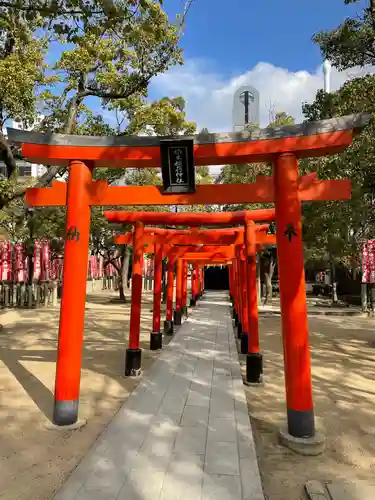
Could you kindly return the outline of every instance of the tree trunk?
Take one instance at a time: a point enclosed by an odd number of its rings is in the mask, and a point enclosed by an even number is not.
[[[271,255],[269,261],[268,271],[264,273],[265,282],[266,288],[266,292],[265,297],[264,304],[271,303],[272,303],[273,295],[272,280],[274,272],[275,266],[275,261],[273,255]]]
[[[28,284],[31,285],[33,284],[34,272],[34,252],[32,251],[30,251],[28,255]]]
[[[352,277],[353,281],[356,281],[358,272],[357,266],[356,262],[353,262],[352,267]]]
[[[367,291],[367,283],[362,283],[361,286],[361,307],[363,312],[367,312],[368,310]]]
[[[17,170],[17,166],[16,162],[9,145],[6,139],[1,130],[0,131],[0,147],[1,157],[6,167],[6,176],[8,180],[16,178]]]
[[[258,304],[261,304],[262,294],[261,278],[260,269],[260,257],[261,256],[257,255],[257,290]]]
[[[128,290],[128,281],[127,283],[128,278],[129,262],[130,253],[127,244],[122,252],[121,261],[121,267],[119,271],[118,280],[119,297],[121,301],[126,302],[126,295],[125,290]]]
[[[367,290],[368,290],[367,294],[368,298],[368,310],[372,312],[372,314],[374,310],[375,294],[375,288],[373,283],[369,284],[368,285]]]
[[[332,292],[332,302],[333,304],[337,304],[338,302],[337,287],[336,276],[336,270],[335,265],[331,256],[330,261],[331,280]]]
[[[119,281],[119,298],[121,301],[126,302],[126,296],[124,292],[123,282],[120,279]]]
[[[270,277],[269,272],[265,272],[264,274],[265,286],[265,292],[264,305],[266,305],[268,303],[272,303],[272,281]]]
[[[126,245],[125,248],[125,254],[123,258],[122,267],[122,282],[124,290],[128,290],[129,289],[128,282],[129,271],[130,257],[130,251],[128,245]]]

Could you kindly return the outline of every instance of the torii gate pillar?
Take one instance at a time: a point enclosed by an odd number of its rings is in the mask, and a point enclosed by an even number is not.
[[[161,304],[162,286],[162,269],[163,249],[163,245],[155,245],[154,254],[154,286],[153,309],[153,325],[151,334],[150,339],[150,350],[157,350],[162,348],[162,335],[160,329]]]
[[[188,317],[187,295],[188,277],[188,262],[184,262],[183,265],[183,272],[182,293],[182,314],[186,317]]]
[[[92,170],[90,166],[80,161],[70,161],[69,166],[69,180],[67,194],[66,237],[64,255],[64,266],[62,286],[62,296],[58,340],[53,420],[54,424],[61,426],[76,424],[78,415],[83,339],[86,290],[91,209],[89,203],[88,187],[92,181]]]
[[[258,305],[257,298],[257,292],[256,275],[257,271],[256,260],[256,251],[255,238],[251,226],[247,220],[245,227],[245,247],[247,263],[246,273],[247,295],[248,317],[248,346],[246,361],[246,384],[258,384],[262,382],[263,378],[263,362],[259,347]]]
[[[128,349],[126,350],[125,365],[125,376],[137,376],[141,374],[141,360],[140,337],[141,308],[142,292],[142,280],[144,259],[142,238],[144,231],[144,224],[138,220],[135,225],[133,248],[133,260],[131,306],[130,320],[129,339]]]
[[[278,265],[282,319],[282,333],[283,339],[288,431],[280,434],[283,442],[292,448],[291,441],[296,438],[319,440],[316,436],[313,405],[307,313],[302,234],[301,209],[298,191],[298,161],[295,155],[291,153],[284,153],[279,156],[274,165],[276,216],[276,229]],[[289,435],[293,438],[287,444]]]
[[[183,283],[183,261],[180,259],[177,260],[176,279],[176,308],[174,311],[174,325],[179,326],[182,324],[182,295],[183,289],[182,291]]]
[[[173,335],[174,331],[173,314],[173,307],[174,285],[174,261],[168,258],[167,277],[167,289],[166,312],[166,317],[164,323],[164,334],[169,335]]]

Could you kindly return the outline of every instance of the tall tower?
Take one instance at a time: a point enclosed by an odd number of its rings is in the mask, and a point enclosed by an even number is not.
[[[326,93],[330,93],[330,84],[331,68],[332,68],[331,64],[328,59],[325,59],[323,63],[324,84],[324,90]]]
[[[234,131],[242,130],[249,124],[259,125],[259,94],[257,90],[250,86],[244,86],[237,89],[234,95],[233,104],[233,123]]]

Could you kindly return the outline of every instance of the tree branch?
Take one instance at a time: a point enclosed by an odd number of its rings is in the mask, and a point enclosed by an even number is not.
[[[10,179],[16,176],[17,169],[17,165],[12,153],[11,149],[5,137],[0,130],[0,146],[1,156],[5,164],[7,172],[7,178]]]
[[[61,6],[56,8],[46,6],[30,5],[26,5],[16,4],[12,1],[0,0],[0,7],[7,8],[11,8],[15,10],[26,12],[38,12],[43,14],[66,15],[81,15],[85,12],[81,9],[71,9],[64,10]],[[103,12],[101,9],[96,11],[90,12],[95,15]]]
[[[138,77],[122,92],[106,92],[86,84],[86,75],[81,75],[78,85],[77,93],[71,100],[68,106],[68,116],[64,131],[65,135],[71,133],[78,108],[86,96],[94,96],[104,99],[125,99],[136,93],[145,89],[148,85],[151,79],[161,71],[173,55],[174,51],[167,52],[165,56],[154,70],[147,75]],[[46,173],[41,176],[38,181],[33,187],[46,187],[61,171],[61,166],[50,166]],[[15,5],[11,2],[6,0],[0,0],[0,7],[7,7],[22,10],[30,10],[41,11],[44,10],[36,5],[25,6]],[[181,35],[188,12],[195,0],[186,0],[182,17],[179,23],[178,32]],[[27,187],[17,187],[13,196],[7,200],[3,200],[0,208],[3,208],[13,200],[25,195]],[[11,156],[15,170],[17,167],[12,152],[5,140],[6,150]],[[58,9],[53,9],[45,6],[45,12],[59,13]],[[80,14],[84,11],[73,11],[65,12],[65,14]],[[47,118],[41,123],[45,123],[49,120]],[[0,138],[0,150],[1,148],[1,136]]]

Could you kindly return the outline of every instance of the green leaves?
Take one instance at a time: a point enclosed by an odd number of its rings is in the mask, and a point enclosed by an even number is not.
[[[196,123],[186,121],[185,106],[185,100],[181,97],[171,98],[165,97],[158,101],[155,101],[150,104],[146,103],[141,100],[132,103],[132,107],[129,114],[128,102],[120,100],[112,105],[112,109],[116,109],[128,113],[129,122],[125,132],[126,135],[143,134],[167,136],[188,135],[193,135],[196,131]]]
[[[46,82],[45,77],[46,66],[44,63],[44,57],[46,50],[46,45],[44,40],[32,41],[26,43],[16,42],[11,53],[0,60],[0,118],[2,127],[7,119],[15,120],[25,124],[27,126],[33,124],[36,117],[36,110],[38,98],[38,89],[42,87]]]
[[[73,42],[75,47],[65,50],[56,66],[56,70],[61,70],[66,73],[66,77],[82,97],[95,96],[107,101],[114,99],[126,99],[133,94],[145,92],[151,78],[174,64],[182,62],[180,50],[178,46],[179,35],[177,26],[172,25],[159,3],[147,0],[132,2],[112,2],[103,0],[94,2],[91,14],[87,13],[83,4],[79,4],[80,14],[76,14],[83,24],[84,29],[75,33],[74,30],[64,37],[64,29],[59,28],[62,43]]]
[[[37,129],[72,134],[83,134],[106,135],[118,132],[101,118],[92,116],[87,106],[88,97],[97,97],[102,108],[122,110],[129,125],[127,133],[137,133],[151,126],[156,130],[178,130],[184,124],[186,134],[194,133],[195,125],[186,123],[182,99],[147,106],[144,101],[151,78],[176,64],[182,64],[182,52],[178,45],[181,32],[181,20],[173,24],[161,7],[161,2],[156,0],[0,0],[0,125],[3,126],[6,120],[13,119],[27,127],[33,127],[38,114],[42,113],[44,117]],[[13,150],[3,136],[0,151],[1,159],[5,162],[9,180],[16,171]],[[39,186],[47,185],[60,170],[53,166],[38,182]],[[60,54],[51,68],[46,62],[46,55],[52,47],[54,54]],[[3,196],[2,201],[7,204],[11,198]],[[162,118],[169,115],[169,123]]]
[[[293,125],[295,122],[295,118],[289,115],[285,112],[277,112],[275,115],[274,119],[270,122],[267,128],[280,127],[278,126]]]
[[[319,179],[349,179],[352,183],[352,195],[349,201],[317,203],[303,206],[305,232],[304,240],[308,256],[315,258],[339,260],[343,263],[353,261],[353,256],[357,255],[361,239],[372,237],[375,228],[375,76],[370,74],[346,82],[338,91],[327,94],[322,90],[318,92],[313,103],[303,105],[303,112],[307,120],[317,120],[355,113],[370,112],[373,116],[368,126],[354,137],[352,145],[342,153],[334,156],[301,161],[301,172],[317,171]],[[373,64],[375,60],[375,31],[374,12],[370,8],[363,10],[363,15],[357,19],[348,19],[335,30],[323,32],[315,35],[314,39],[320,46],[323,54],[340,70],[360,65]],[[353,0],[344,3],[354,3]]]
[[[334,66],[341,70],[348,69],[357,66],[373,65],[375,61],[375,12],[371,7],[372,2],[370,2],[370,8],[363,9],[362,15],[355,19],[349,18],[336,28],[332,30],[321,31],[313,36],[313,41],[318,44],[324,57],[329,59]],[[345,4],[356,3],[356,0],[345,0]]]

